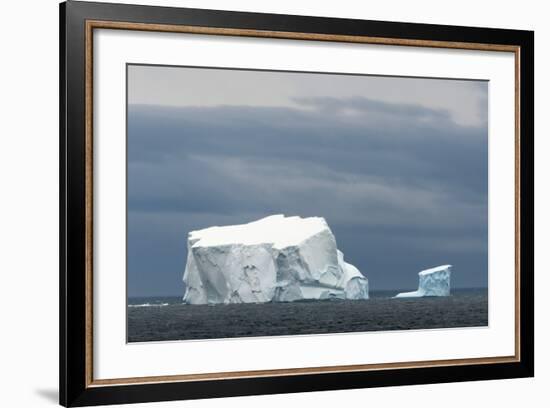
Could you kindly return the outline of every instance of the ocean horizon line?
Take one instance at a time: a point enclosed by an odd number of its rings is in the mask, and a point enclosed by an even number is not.
[[[155,295],[132,295],[127,297],[127,299],[136,299],[157,298],[175,298],[179,297],[183,298],[183,290],[181,294]],[[401,292],[413,290],[417,290],[417,287],[413,288],[409,288],[389,289],[381,289],[369,290],[369,293],[394,292]],[[457,290],[484,290],[482,289],[488,290],[488,286],[469,286],[467,287],[455,287],[451,288],[451,292]]]

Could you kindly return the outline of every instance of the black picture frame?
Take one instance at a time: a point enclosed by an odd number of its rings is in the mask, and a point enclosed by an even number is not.
[[[527,377],[534,376],[534,33],[530,31],[312,17],[99,3],[68,1],[60,5],[60,223],[60,384],[60,404],[67,406],[114,404],[329,390]],[[87,232],[87,214],[86,135],[87,127],[86,104],[86,39],[87,21],[102,21],[187,26],[316,34],[331,36],[366,36],[372,38],[399,39],[433,42],[455,42],[465,44],[482,44],[517,47],[520,67],[518,82],[519,89],[517,129],[521,135],[521,144],[516,153],[519,170],[517,193],[520,203],[518,241],[521,251],[516,262],[519,269],[517,306],[519,321],[517,330],[519,358],[515,361],[486,364],[471,363],[376,370],[331,372],[183,381],[166,381],[130,384],[94,384],[87,369],[89,365],[89,326],[87,315],[91,303],[86,274],[86,259],[90,236]]]

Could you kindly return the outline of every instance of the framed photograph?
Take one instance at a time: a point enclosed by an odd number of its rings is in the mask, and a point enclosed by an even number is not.
[[[534,138],[534,33],[525,31],[68,1],[60,6],[60,237],[60,404],[78,406],[522,377],[534,376],[533,292],[534,288]]]

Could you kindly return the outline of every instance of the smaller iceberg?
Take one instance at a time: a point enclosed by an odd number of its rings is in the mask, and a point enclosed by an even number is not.
[[[451,269],[452,265],[443,265],[440,266],[424,270],[418,273],[419,277],[419,283],[418,290],[411,292],[406,292],[400,293],[394,297],[396,298],[424,297],[427,296],[450,296],[450,287]]]

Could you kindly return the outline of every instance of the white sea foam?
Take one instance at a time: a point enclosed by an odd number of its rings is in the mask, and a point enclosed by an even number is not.
[[[128,305],[128,307],[137,307],[135,308],[142,307],[160,307],[167,306],[170,304],[168,303],[143,303],[145,304]]]

